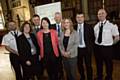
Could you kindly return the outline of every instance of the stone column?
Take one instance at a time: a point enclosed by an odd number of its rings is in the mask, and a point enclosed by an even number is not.
[[[88,11],[88,0],[82,0],[82,11],[84,12],[85,16],[85,20],[89,20]]]

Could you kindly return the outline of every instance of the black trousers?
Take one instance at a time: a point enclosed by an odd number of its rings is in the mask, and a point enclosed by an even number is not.
[[[58,74],[59,77],[59,80],[64,80],[64,75],[63,66],[63,62],[61,54],[58,59],[58,65],[59,69],[58,67],[59,72],[59,76]]]
[[[21,59],[21,61],[23,72],[23,80],[35,80],[34,76],[35,77],[36,75],[37,80],[41,80],[41,73],[40,75],[41,71],[41,68],[40,63],[37,58],[39,56],[37,55],[32,55],[30,59],[29,59],[31,63],[31,65],[30,66],[26,64],[26,61],[22,61]]]
[[[95,48],[95,55],[97,70],[97,79],[99,80],[103,80],[103,63],[105,63],[106,71],[107,76],[106,76],[105,80],[112,80],[113,64],[112,61],[112,57],[113,47],[111,46],[102,46],[96,45]]]
[[[58,65],[58,76],[59,80],[64,80],[64,76],[63,65],[62,56],[61,55],[57,58],[58,60],[57,65],[58,63],[57,67]],[[41,66],[40,64],[41,70],[41,74],[40,75],[44,76],[44,69],[45,71],[44,61],[40,61]]]
[[[42,60],[43,64],[43,68],[47,70],[48,78],[48,80],[60,80],[59,77],[59,60],[56,56],[56,58],[54,58],[54,60],[49,59],[49,60],[43,58]]]
[[[86,80],[85,77],[85,71],[84,67],[83,62],[85,62],[85,66],[87,71],[86,74],[87,72],[87,80],[92,80],[92,75],[93,71],[92,73],[91,59],[91,54],[92,53],[88,52],[87,48],[78,48],[78,68],[80,75],[80,80]]]
[[[20,60],[18,56],[13,53],[10,53],[10,57],[9,55],[10,59],[10,61],[13,68],[15,72],[15,74],[16,80],[24,80],[22,78],[21,67]]]

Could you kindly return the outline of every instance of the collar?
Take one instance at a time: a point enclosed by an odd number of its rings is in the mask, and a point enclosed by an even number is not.
[[[10,31],[10,32],[15,33],[13,32],[18,33],[18,30],[12,31],[14,30]]]
[[[18,35],[18,30],[14,30],[16,31],[10,31],[9,34],[12,34],[14,37],[15,33]]]
[[[40,25],[36,26],[34,27],[36,28],[40,28]]]
[[[61,23],[58,24],[57,22],[56,25],[60,25],[61,27]]]
[[[85,24],[83,23],[77,25],[79,26],[77,27],[81,26],[81,27]]]
[[[103,21],[101,21],[99,22],[105,24],[107,20],[106,19]]]

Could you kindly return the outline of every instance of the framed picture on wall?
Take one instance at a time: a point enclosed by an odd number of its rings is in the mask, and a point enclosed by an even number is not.
[[[21,5],[21,1],[19,0],[12,0],[11,3],[11,7],[13,8],[22,6]]]

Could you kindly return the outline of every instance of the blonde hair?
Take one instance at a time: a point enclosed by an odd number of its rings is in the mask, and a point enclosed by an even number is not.
[[[70,24],[70,32],[71,34],[74,30],[73,23],[71,19],[67,18],[66,18],[62,20],[61,24],[63,24],[62,29],[64,33],[66,30],[64,26],[65,26],[64,23],[65,25],[65,20],[68,20]]]

